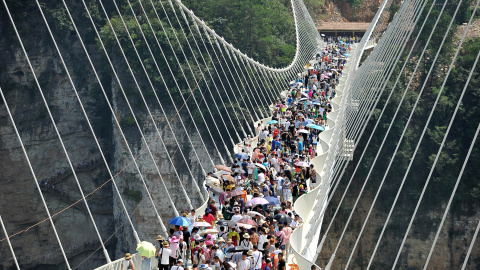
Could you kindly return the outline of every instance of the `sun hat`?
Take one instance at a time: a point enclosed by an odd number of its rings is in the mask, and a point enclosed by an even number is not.
[[[217,241],[218,242],[225,242],[225,240],[221,237],[219,237]]]
[[[251,250],[250,249],[247,253],[248,256],[252,256],[253,255],[253,251]]]
[[[183,263],[183,259],[179,259],[178,258],[177,263]]]
[[[125,259],[128,260],[132,258],[132,255],[130,253],[126,253],[125,255]]]
[[[169,241],[164,241],[163,244],[164,247],[169,247],[170,246],[168,242]]]
[[[175,236],[173,236],[170,240],[170,242],[175,243],[179,242],[179,239]]]
[[[160,235],[158,235],[156,239],[157,241],[165,239]]]
[[[250,235],[246,233],[243,235],[244,238],[249,239],[250,237]]]

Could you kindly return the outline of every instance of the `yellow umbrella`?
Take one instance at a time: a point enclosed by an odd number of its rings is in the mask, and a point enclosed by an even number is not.
[[[143,241],[139,243],[138,242],[136,251],[137,250],[141,256],[144,256],[148,258],[153,257],[155,254],[155,250],[156,250],[155,246],[151,243],[149,242]]]

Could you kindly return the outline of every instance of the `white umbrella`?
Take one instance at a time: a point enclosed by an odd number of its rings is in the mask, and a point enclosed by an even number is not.
[[[202,222],[195,222],[191,225],[189,226],[192,227],[212,227],[212,225],[204,221],[200,221]]]
[[[205,183],[208,186],[212,186],[216,184],[219,185],[220,183],[220,182],[217,178],[211,177],[207,177]]]
[[[263,218],[264,218],[266,217],[258,212],[254,211],[250,211],[246,213],[248,214],[247,215],[254,217],[258,215],[259,216]]]
[[[259,163],[255,163],[254,165],[259,168],[264,170],[265,172],[267,170],[265,166],[264,165]]]
[[[299,129],[298,132],[301,133],[309,133],[307,130],[303,129]]]

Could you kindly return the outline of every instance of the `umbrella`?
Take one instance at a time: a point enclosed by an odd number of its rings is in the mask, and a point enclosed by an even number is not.
[[[241,220],[237,221],[237,225],[239,225],[239,223],[246,224],[253,226],[258,226],[258,225],[254,220],[247,218],[242,218],[244,219],[239,219]]]
[[[288,222],[286,223],[291,223],[292,219],[287,214],[281,213],[276,215],[275,214],[274,219],[278,222],[284,224],[282,223]]]
[[[213,234],[218,234],[218,230],[214,229],[207,229],[202,231],[201,230],[200,235]]]
[[[271,120],[266,123],[268,124],[275,124],[279,122],[276,120]]]
[[[259,216],[263,218],[265,218],[265,216],[255,211],[251,211],[247,212],[247,215],[254,217],[258,215]]]
[[[236,168],[234,172],[237,173],[245,173],[245,171],[241,169],[237,168],[237,170]]]
[[[312,119],[306,119],[305,121],[309,124],[313,123],[315,121]]]
[[[349,54],[344,54],[345,57],[349,57]]]
[[[220,184],[220,182],[217,178],[211,177],[207,177],[205,183],[205,185],[209,186],[213,186],[216,182],[216,184]]]
[[[265,172],[267,170],[265,166],[264,165],[259,163],[255,163],[254,165],[259,168],[264,170]]]
[[[229,198],[242,195],[244,194],[244,192],[239,190],[235,190],[231,192],[225,197]]]
[[[265,199],[269,202],[268,205],[276,205],[280,204],[280,202],[278,198],[271,196],[267,196],[263,198]]]
[[[327,76],[331,76],[334,75],[330,72],[326,73]]]
[[[257,197],[255,198],[254,198],[249,202],[253,205],[259,205],[268,204],[269,202],[265,199],[261,197]]]
[[[225,191],[223,189],[217,186],[214,186],[210,188],[211,191],[217,194],[221,194]]]
[[[234,181],[236,180],[232,177],[234,176],[228,175],[223,175],[223,177],[225,180]]]
[[[299,129],[298,132],[301,133],[309,133],[308,130],[303,129]]]
[[[325,37],[325,34],[321,34],[322,37]]]
[[[216,225],[223,226],[231,227],[236,225],[236,223],[234,221],[230,220],[218,220],[216,223]]]
[[[249,250],[242,247],[238,246],[235,247],[233,247],[226,250],[227,253],[231,253],[240,252],[247,251]]]
[[[323,131],[326,129],[322,126],[318,125],[314,125],[312,128]]]
[[[240,159],[248,159],[248,155],[245,153],[237,153],[233,155],[235,156],[233,157]]]
[[[149,242],[143,241],[139,243],[138,242],[136,250],[138,251],[141,256],[144,256],[148,258],[153,257],[155,254],[155,250],[156,250],[155,246],[151,243]]]
[[[242,227],[244,227],[246,229],[252,229],[250,228],[255,227],[253,226],[248,224],[242,223],[238,223],[237,226]]]
[[[228,264],[229,264],[231,268],[236,269],[237,265],[233,262],[228,262]]]
[[[194,223],[189,226],[191,227],[209,227],[213,226],[211,224],[204,221],[199,221],[201,222],[194,222]]]
[[[223,170],[224,171],[232,173],[230,172],[232,172],[230,168],[224,165],[216,165],[215,168],[219,170]]]
[[[302,167],[307,167],[310,165],[306,162],[304,161],[300,161],[294,164],[297,166]]]
[[[191,223],[191,222],[188,218],[179,216],[175,217],[170,220],[169,219],[169,224],[174,225],[181,226],[181,227],[185,226],[189,226]]]
[[[318,102],[317,102],[313,102],[313,105],[317,105],[318,106],[322,104]]]
[[[311,128],[311,127],[316,126],[315,124],[311,123],[309,124],[307,124],[306,127]]]
[[[304,92],[302,92],[302,95],[308,97],[308,94]],[[308,98],[302,98],[299,100],[305,100]]]

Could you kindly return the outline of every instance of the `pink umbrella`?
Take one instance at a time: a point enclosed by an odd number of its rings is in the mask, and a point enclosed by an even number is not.
[[[297,166],[302,167],[307,167],[310,165],[306,162],[304,161],[300,161],[294,164]]]
[[[238,226],[240,226],[240,224],[245,224],[253,226],[258,226],[258,225],[254,220],[247,218],[242,218],[244,219],[240,219],[237,223]]]
[[[244,194],[244,192],[239,190],[235,190],[231,192],[227,195],[227,198],[229,198],[242,195]]]
[[[268,204],[269,202],[265,199],[262,197],[256,197],[249,201],[253,205],[259,205]]]
[[[246,229],[250,229],[254,226],[246,224],[242,223],[238,223],[237,226],[242,227],[244,227]]]

